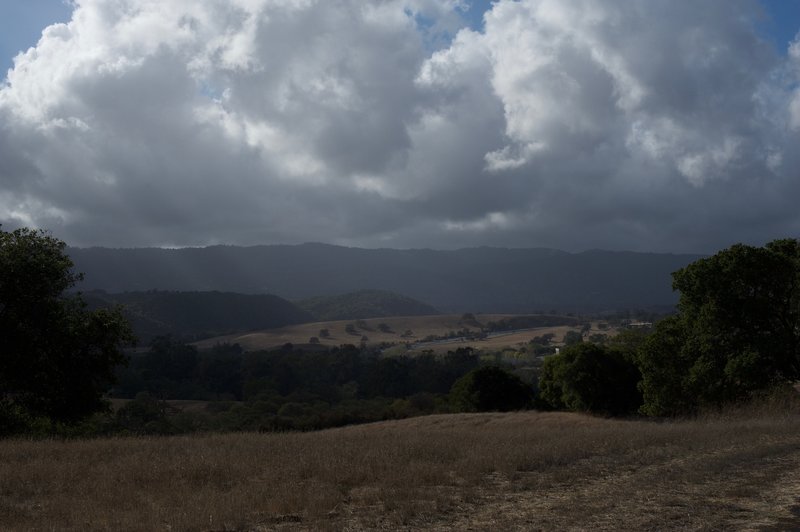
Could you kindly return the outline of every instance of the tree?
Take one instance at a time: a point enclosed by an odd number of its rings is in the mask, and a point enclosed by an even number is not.
[[[453,406],[460,411],[507,411],[527,408],[531,404],[533,397],[533,390],[522,382],[517,376],[511,374],[496,366],[485,366],[471,371],[456,381],[453,385],[450,392],[450,399]]]
[[[604,344],[608,340],[608,336],[606,334],[596,333],[595,334],[591,334],[588,338],[589,342],[596,344]]]
[[[654,335],[644,343],[639,356],[639,364],[642,370],[643,412],[653,415],[670,415],[691,411],[704,404],[717,405],[746,398],[756,391],[777,383],[797,380],[800,376],[800,241],[792,239],[773,241],[762,248],[737,244],[711,257],[699,260],[673,274],[673,287],[680,292],[678,315],[657,324]]]
[[[536,336],[529,342],[533,344],[538,344],[544,346],[548,346],[556,335],[552,333],[547,333],[540,336]]]
[[[565,333],[563,340],[564,344],[568,346],[578,344],[583,341],[583,337],[581,333],[573,330],[570,330]]]
[[[587,343],[579,343],[565,348],[557,355],[547,357],[544,362],[539,381],[540,398],[552,408],[617,415],[635,412],[641,404],[642,398],[637,386],[641,376],[632,358],[621,349]]]
[[[135,398],[120,408],[116,413],[116,421],[119,427],[135,434],[165,434],[171,432],[172,428],[167,418],[168,405],[165,401],[154,398],[147,392],[139,392]]]
[[[697,398],[689,392],[689,375],[694,362],[692,353],[684,348],[686,341],[686,332],[680,316],[672,316],[659,322],[653,334],[647,338],[641,347],[638,355],[637,364],[642,374],[642,380],[639,386],[643,394],[643,404],[640,409],[643,414],[655,416],[676,415],[688,413],[697,406]]]
[[[65,243],[42,231],[22,228],[11,232],[0,231],[0,400],[10,412],[9,405],[35,416],[46,416],[57,421],[73,421],[106,407],[102,397],[114,379],[114,368],[127,360],[121,348],[134,342],[129,325],[118,308],[89,311],[80,296],[68,292],[82,277],[72,271],[73,264],[64,251]]]
[[[155,337],[151,342],[149,351],[144,357],[143,366],[151,379],[165,378],[171,381],[189,380],[196,369],[199,357],[197,347],[174,340],[170,335]]]

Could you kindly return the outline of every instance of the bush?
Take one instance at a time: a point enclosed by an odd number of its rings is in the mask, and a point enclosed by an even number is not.
[[[471,371],[456,381],[450,391],[450,400],[452,405],[456,410],[469,412],[484,411],[507,411],[523,409],[531,405],[533,398],[533,391],[517,377],[496,366],[486,366]]]
[[[568,346],[575,345],[583,342],[583,337],[580,332],[569,330],[571,331],[567,331],[563,339],[564,344]]]
[[[631,357],[625,355],[623,351],[589,343],[582,343],[562,349],[561,353],[545,359],[539,381],[540,399],[551,408],[616,415],[628,414],[636,411],[643,402],[637,386],[641,376],[639,371]]]
[[[119,409],[116,414],[117,425],[122,429],[137,434],[167,434],[174,431],[167,419],[168,406],[164,401],[156,399],[146,392],[141,392],[132,400]]]

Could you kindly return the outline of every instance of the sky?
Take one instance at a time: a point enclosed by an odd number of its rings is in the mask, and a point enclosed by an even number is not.
[[[73,246],[185,246],[319,242],[360,247],[439,248],[489,246],[711,253],[737,242],[760,245],[776,238],[800,238],[800,0],[286,0],[1,0],[0,17],[0,221],[4,230],[23,226],[44,228]]]

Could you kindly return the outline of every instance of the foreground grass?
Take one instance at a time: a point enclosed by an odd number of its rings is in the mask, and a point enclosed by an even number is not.
[[[309,433],[209,435],[165,438],[137,438],[76,441],[0,441],[0,528],[7,530],[324,530],[397,529],[470,530],[593,529],[791,529],[797,522],[800,487],[800,413],[794,405],[687,421],[663,422],[608,420],[564,413],[535,413],[442,415]]]

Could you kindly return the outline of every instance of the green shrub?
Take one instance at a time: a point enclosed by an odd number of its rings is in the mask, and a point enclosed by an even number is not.
[[[533,391],[517,377],[496,366],[485,366],[471,371],[456,381],[450,391],[450,398],[452,406],[457,410],[470,412],[483,411],[507,411],[523,409],[531,405],[533,398]]]
[[[633,360],[621,350],[589,343],[581,343],[563,349],[560,354],[545,358],[539,382],[539,398],[551,408],[616,415],[628,414],[636,411],[643,402],[637,386],[641,376]]]

